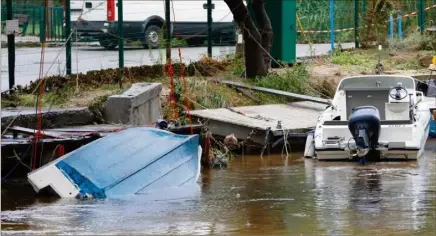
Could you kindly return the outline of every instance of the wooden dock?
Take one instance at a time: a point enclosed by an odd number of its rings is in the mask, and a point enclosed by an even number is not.
[[[191,111],[191,115],[204,121],[208,121],[211,130],[214,135],[218,135],[223,137],[233,133],[239,141],[245,140],[249,134],[254,129],[259,130],[251,139],[256,143],[265,144],[266,132],[269,128],[270,132],[269,140],[273,141],[284,136],[284,132],[289,133],[288,137],[306,137],[306,133],[314,128],[321,112],[326,108],[326,104],[305,101],[303,102],[295,102],[287,104],[252,106],[228,108],[213,109],[197,110]]]

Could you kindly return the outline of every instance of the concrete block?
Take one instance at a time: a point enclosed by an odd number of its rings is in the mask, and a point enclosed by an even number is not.
[[[162,83],[137,83],[132,85],[132,87],[121,95],[113,95],[108,98],[105,110],[105,119],[109,122],[133,125],[148,125],[154,122],[161,117],[161,104],[159,96],[162,90]]]
[[[94,114],[87,108],[83,107],[84,108],[77,108],[57,109],[59,108],[46,109],[46,108],[42,110],[43,122],[42,121],[43,129],[52,128],[57,128],[69,126],[73,126],[88,125],[93,124],[95,120]],[[22,109],[2,109],[1,114],[1,123],[2,129],[6,128],[13,120],[12,126],[20,126],[30,128],[34,128],[37,120],[37,116],[34,108],[26,108]]]

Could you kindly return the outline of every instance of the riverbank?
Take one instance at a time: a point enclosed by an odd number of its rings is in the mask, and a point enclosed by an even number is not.
[[[181,66],[177,63],[173,64],[174,72],[174,87],[178,104],[179,112],[185,110],[185,95],[191,109],[218,108],[240,106],[273,104],[286,102],[285,98],[242,89],[231,88],[213,81],[222,79],[236,81],[258,86],[298,93],[329,98],[333,97],[338,81],[347,76],[371,74],[375,73],[379,56],[383,65],[384,73],[393,74],[414,75],[428,74],[427,68],[435,54],[433,50],[419,50],[423,48],[414,48],[414,42],[406,42],[396,46],[398,50],[388,49],[381,52],[375,49],[363,49],[338,51],[330,55],[316,57],[312,60],[304,61],[300,64],[293,67],[274,69],[267,77],[254,80],[247,80],[240,77],[244,69],[243,59],[230,56],[222,60],[203,58],[200,61],[183,66],[186,78],[186,92],[184,82],[181,78]],[[99,70],[71,76],[52,76],[45,79],[46,91],[43,98],[43,107],[64,108],[89,107],[92,112],[97,115],[108,96],[121,93],[137,82],[158,82],[163,84],[161,99],[165,118],[169,116],[170,109],[168,100],[170,92],[170,84],[171,80],[163,65],[142,66],[126,68],[122,88],[118,84],[118,71],[114,69]],[[13,107],[33,107],[36,101],[33,92],[37,91],[38,80],[28,86],[24,87],[18,86],[15,95],[2,95],[2,108]]]

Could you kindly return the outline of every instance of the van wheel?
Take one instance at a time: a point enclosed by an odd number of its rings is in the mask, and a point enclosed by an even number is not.
[[[152,25],[148,26],[145,32],[145,36],[144,45],[143,43],[144,48],[148,48],[155,49],[159,48],[161,39],[161,29],[159,26],[155,25]]]
[[[100,46],[101,46],[108,50],[114,49],[117,45],[117,41],[106,38],[103,38],[99,40],[99,42]]]

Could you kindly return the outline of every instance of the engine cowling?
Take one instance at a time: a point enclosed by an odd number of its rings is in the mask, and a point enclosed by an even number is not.
[[[357,151],[357,155],[360,157],[365,156],[372,149],[377,145],[380,133],[381,125],[380,120],[380,116],[379,112],[377,108],[373,106],[361,106],[352,109],[351,114],[348,121],[348,126],[351,133],[355,141]]]

